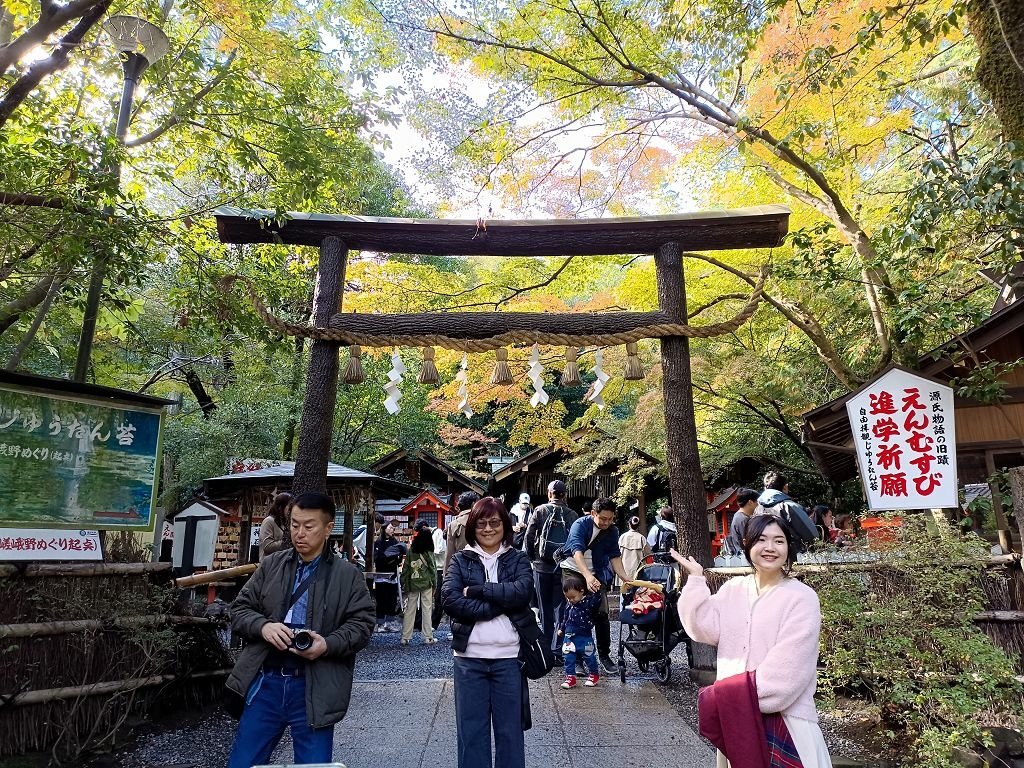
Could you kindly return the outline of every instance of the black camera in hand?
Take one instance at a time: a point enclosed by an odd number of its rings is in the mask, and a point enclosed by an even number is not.
[[[294,632],[291,642],[291,647],[298,651],[306,651],[310,649],[314,642],[314,638],[311,632],[306,629],[300,629]]]

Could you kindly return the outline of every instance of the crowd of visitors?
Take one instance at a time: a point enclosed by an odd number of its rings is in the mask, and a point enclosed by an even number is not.
[[[492,751],[498,768],[525,767],[524,731],[530,727],[529,691],[522,661],[523,643],[540,643],[564,673],[563,689],[578,687],[578,666],[586,668],[583,686],[598,686],[603,673],[614,673],[608,603],[610,587],[629,583],[650,553],[668,553],[687,577],[677,606],[688,637],[719,647],[717,683],[700,694],[701,731],[720,749],[719,765],[765,741],[797,757],[805,768],[830,765],[813,704],[820,611],[814,591],[788,576],[798,551],[820,543],[841,546],[854,538],[853,521],[821,503],[808,512],[790,496],[788,479],[770,471],[763,492],[740,488],[725,549],[745,554],[754,574],[732,579],[711,596],[700,563],[677,552],[680,535],[672,507],[661,508],[645,536],[639,515],[628,518],[628,529],[620,535],[613,501],[599,497],[582,516],[567,503],[565,482],[554,480],[547,487],[547,501],[534,508],[525,492],[509,510],[499,499],[466,492],[457,499],[458,513],[443,530],[418,522],[408,546],[398,539],[393,522],[378,516],[371,527],[356,531],[354,565],[326,544],[335,513],[333,502],[323,494],[278,495],[259,531],[262,565],[230,608],[235,631],[248,641],[227,684],[242,715],[229,768],[245,768],[266,761],[287,726],[291,728],[297,762],[329,762],[334,725],[346,711],[355,653],[367,644],[372,632],[395,632],[402,616],[400,646],[409,646],[418,625],[424,645],[436,644],[435,631],[447,615],[453,654],[459,767],[492,766]],[[373,550],[373,572],[359,570],[368,542]],[[372,580],[375,601],[370,599],[365,580]]]

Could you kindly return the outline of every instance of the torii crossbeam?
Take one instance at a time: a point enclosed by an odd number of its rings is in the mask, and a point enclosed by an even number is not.
[[[717,335],[734,329],[752,314],[760,296],[759,287],[743,310],[731,321],[702,328],[688,326],[682,257],[683,251],[774,247],[781,244],[788,230],[789,209],[779,205],[665,216],[597,219],[489,221],[383,218],[293,212],[277,219],[272,211],[219,207],[215,212],[220,241],[235,244],[268,243],[317,246],[321,251],[310,327],[282,323],[258,306],[265,319],[284,332],[313,338],[294,480],[294,491],[314,490],[325,482],[339,371],[339,346],[354,344],[373,347],[434,345],[469,351],[481,351],[509,344],[540,342],[548,344],[618,343],[639,338],[660,338],[669,480],[673,503],[684,524],[680,528],[680,549],[706,562],[711,557],[704,488],[700,469],[693,402],[688,337]],[[345,270],[348,250],[435,255],[545,257],[634,254],[653,254],[655,261],[660,312],[570,313],[534,315],[522,313],[473,313],[469,324],[465,313],[425,313],[405,315],[341,314]]]

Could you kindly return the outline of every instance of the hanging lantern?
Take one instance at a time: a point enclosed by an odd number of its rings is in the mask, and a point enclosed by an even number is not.
[[[358,344],[349,345],[349,360],[343,378],[344,383],[349,384],[362,384],[365,380],[365,373],[361,361],[361,348]]]
[[[507,361],[508,357],[508,352],[505,348],[500,348],[495,351],[496,357],[496,364],[490,380],[491,385],[505,385],[514,384],[514,380]]]
[[[636,342],[630,342],[626,344],[626,350],[627,356],[624,371],[624,379],[630,381],[643,380],[645,375],[638,356],[638,346]]]
[[[435,357],[435,348],[427,346],[423,348],[423,363],[417,379],[418,383],[422,384],[437,385],[440,383],[440,378],[434,361]]]
[[[566,363],[560,379],[560,386],[565,387],[574,387],[581,386],[582,382],[577,363],[578,347],[565,347],[565,355]]]

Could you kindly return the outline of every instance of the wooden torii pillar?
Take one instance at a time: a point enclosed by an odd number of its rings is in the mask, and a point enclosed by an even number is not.
[[[311,327],[291,325],[271,315],[253,293],[254,303],[265,321],[280,332],[313,338],[293,487],[297,493],[325,486],[338,382],[340,347],[357,343],[365,347],[434,346],[477,352],[512,344],[539,343],[571,346],[621,344],[624,337],[659,338],[661,346],[669,485],[679,527],[679,549],[707,563],[711,559],[705,495],[698,454],[688,335],[710,336],[732,331],[752,315],[760,296],[759,286],[742,311],[730,321],[698,329],[688,327],[682,251],[779,246],[788,228],[789,208],[773,205],[748,209],[667,216],[614,219],[475,222],[462,220],[392,219],[297,213],[282,221],[269,211],[246,211],[228,206],[215,211],[221,242],[319,245],[320,257]],[[660,312],[570,313],[426,313],[402,315],[341,314],[346,257],[349,249],[434,255],[519,256],[532,257],[646,253],[654,255]],[[372,527],[368,529],[368,556],[372,543]]]

